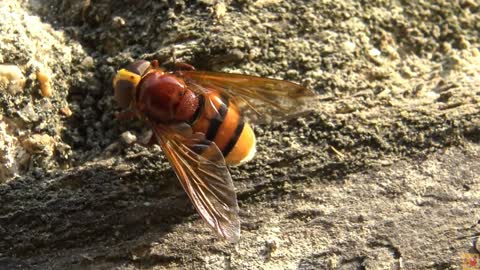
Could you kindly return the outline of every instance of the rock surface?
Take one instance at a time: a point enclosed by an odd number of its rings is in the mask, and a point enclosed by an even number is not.
[[[452,269],[461,267],[463,254],[478,254],[473,246],[479,233],[480,170],[480,5],[474,1],[279,1],[271,0],[213,1],[171,1],[5,0],[0,3],[0,64],[17,66],[26,79],[23,91],[14,93],[0,88],[0,176],[0,269]],[[219,241],[198,217],[159,148],[127,143],[121,133],[143,142],[147,129],[142,123],[116,120],[111,82],[116,70],[134,59],[157,59],[169,67],[173,53],[178,60],[190,63],[200,69],[246,73],[295,81],[311,87],[319,94],[320,100],[311,104],[311,111],[300,118],[254,126],[259,142],[257,157],[248,164],[231,169],[241,207],[242,233],[240,242],[232,244]],[[40,70],[49,74],[51,97],[44,98],[36,73]]]

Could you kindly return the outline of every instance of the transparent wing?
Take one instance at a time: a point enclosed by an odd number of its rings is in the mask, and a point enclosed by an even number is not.
[[[239,74],[198,71],[177,71],[175,75],[183,77],[188,86],[195,90],[200,91],[211,90],[218,91],[232,100],[242,111],[249,110],[254,112],[261,117],[253,117],[253,120],[262,119],[266,115],[276,118],[283,118],[286,116],[306,110],[308,103],[317,97],[313,91],[301,85],[287,81]]]
[[[166,126],[162,125],[154,125],[154,131],[159,143],[169,161],[172,165],[184,189],[200,215],[219,235],[228,240],[233,242],[239,240],[240,230],[240,225],[238,213],[239,212],[236,195],[231,177],[222,154],[214,142],[206,140],[203,134],[198,133],[192,134],[191,128],[187,125]]]

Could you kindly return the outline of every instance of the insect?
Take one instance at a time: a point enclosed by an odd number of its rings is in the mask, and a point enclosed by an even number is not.
[[[201,217],[222,237],[233,242],[239,239],[240,231],[239,211],[236,194],[228,167],[242,164],[252,159],[256,151],[256,139],[252,128],[247,120],[247,116],[258,121],[268,116],[274,119],[296,112],[308,97],[313,97],[314,93],[305,87],[291,82],[238,74],[198,71],[188,64],[182,64],[188,70],[167,71],[159,67],[157,61],[138,60],[119,70],[113,80],[115,98],[120,107],[131,110],[135,115],[149,124],[152,128],[157,141],[172,166],[184,189]]]

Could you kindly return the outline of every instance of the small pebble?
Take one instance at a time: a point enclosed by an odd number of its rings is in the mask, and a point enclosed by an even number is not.
[[[68,117],[72,115],[72,111],[71,110],[68,106],[68,105],[66,106],[61,108],[60,110],[62,114]]]
[[[121,136],[122,140],[127,144],[129,145],[133,143],[137,140],[137,137],[132,133],[133,132],[127,131],[121,134]]]
[[[369,55],[372,57],[376,57],[381,55],[381,51],[375,48],[374,48],[370,50],[369,51]]]
[[[39,116],[38,115],[35,111],[33,105],[30,103],[28,103],[24,108],[17,112],[17,113],[21,119],[28,123],[31,122],[35,122],[39,120]]]
[[[354,42],[349,41],[345,41],[343,44],[343,48],[347,53],[351,53],[355,51],[356,45]]]
[[[92,57],[88,56],[86,57],[82,60],[81,65],[86,69],[90,69],[94,67],[94,61]]]
[[[114,27],[119,28],[125,25],[126,24],[125,20],[121,17],[119,16],[115,16],[112,20],[112,24]]]
[[[225,3],[221,2],[219,2],[215,4],[214,9],[214,15],[217,20],[220,20],[224,18],[227,12],[227,9]]]
[[[14,65],[2,64],[0,66],[0,88],[7,89],[11,94],[15,94],[21,92],[24,88],[26,80],[25,77],[18,66]]]
[[[40,84],[40,88],[42,96],[48,98],[52,96],[53,90],[50,81],[50,76],[46,72],[38,71],[36,72],[37,80],[38,80]]]

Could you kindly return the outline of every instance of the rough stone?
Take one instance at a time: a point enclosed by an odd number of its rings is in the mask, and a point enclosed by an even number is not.
[[[24,90],[14,96],[4,91],[0,92],[0,136],[6,140],[0,147],[0,158],[14,159],[19,143],[33,134],[48,134],[57,144],[50,156],[35,152],[0,184],[0,269],[454,269],[461,268],[463,254],[479,255],[475,247],[479,233],[480,169],[480,74],[479,31],[480,11],[475,1],[276,1],[135,1],[34,0],[2,0],[0,6],[0,63],[17,65],[27,79]],[[250,163],[230,169],[239,198],[242,234],[241,239],[236,245],[219,241],[196,214],[159,147],[122,143],[121,133],[144,134],[147,127],[138,121],[117,120],[111,81],[117,69],[134,59],[156,59],[168,68],[173,62],[172,53],[176,59],[206,70],[244,73],[280,79],[291,79],[309,86],[320,95],[306,114],[278,122],[254,125],[258,140],[258,155]],[[46,105],[33,78],[37,68],[46,68],[56,89]],[[66,106],[71,110],[70,118],[58,112]]]

